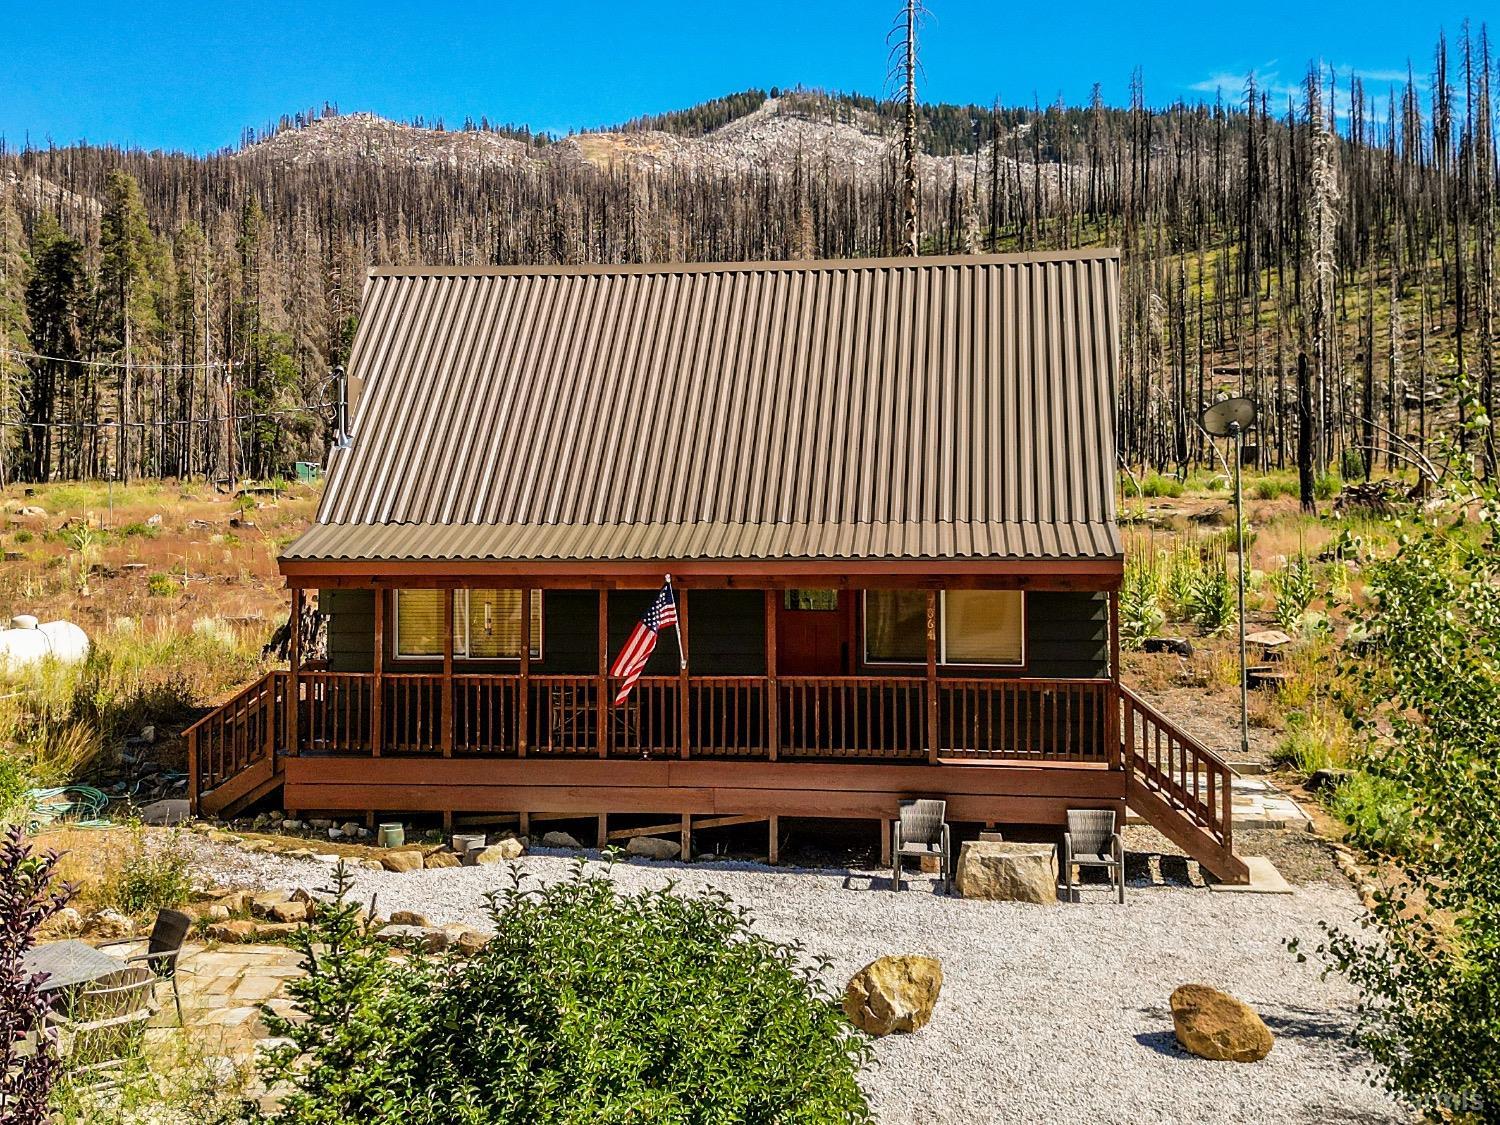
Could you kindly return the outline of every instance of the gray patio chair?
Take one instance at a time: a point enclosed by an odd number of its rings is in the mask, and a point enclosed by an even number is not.
[[[62,1011],[48,1018],[69,1074],[90,1083],[111,1081],[111,1073],[141,1054],[147,1023],[154,1013],[155,974],[142,964],[122,969],[76,990],[66,1001]]]
[[[179,1025],[184,1023],[177,976],[179,971],[178,960],[192,925],[192,919],[184,912],[163,908],[158,913],[144,950],[124,958],[126,964],[141,964],[150,969],[158,980],[165,980],[171,984]]]
[[[1063,836],[1061,864],[1067,898],[1072,901],[1074,885],[1074,867],[1105,867],[1110,874],[1110,881],[1117,886],[1119,903],[1124,904],[1125,876],[1123,842],[1116,830],[1114,810],[1067,810],[1067,830]]]
[[[945,821],[946,802],[942,800],[922,799],[899,802],[899,817],[893,826],[892,869],[892,890],[901,890],[901,872],[902,858],[908,856],[939,856],[944,894],[950,890],[950,830]]]

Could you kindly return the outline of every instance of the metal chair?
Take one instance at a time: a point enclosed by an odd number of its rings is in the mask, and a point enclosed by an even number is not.
[[[947,894],[951,889],[950,866],[951,851],[949,826],[945,822],[946,802],[942,800],[924,799],[900,802],[898,818],[893,827],[892,870],[892,890],[901,890],[901,859],[906,856],[939,856],[943,890]]]
[[[67,999],[62,1011],[49,1016],[49,1027],[55,1031],[60,1052],[71,1076],[108,1079],[107,1072],[140,1055],[147,1023],[155,1012],[154,998],[155,974],[142,964],[113,973],[75,991]]]
[[[1111,883],[1117,886],[1119,903],[1124,904],[1125,888],[1125,868],[1123,842],[1116,830],[1115,812],[1111,810],[1067,810],[1067,830],[1063,835],[1061,864],[1067,899],[1072,900],[1074,888],[1074,867],[1103,867],[1109,872]]]
[[[158,912],[144,951],[123,958],[127,965],[143,965],[152,972],[154,980],[170,981],[179,1023],[184,1022],[177,977],[179,957],[193,923],[189,915],[176,910],[164,909]]]

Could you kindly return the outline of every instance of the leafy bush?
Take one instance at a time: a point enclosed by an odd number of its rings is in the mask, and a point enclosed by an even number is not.
[[[160,533],[160,527],[140,521],[135,521],[124,526],[120,531],[120,535],[124,538],[144,538],[153,539],[158,537]]]
[[[1366,465],[1364,453],[1360,448],[1346,447],[1342,452],[1340,458],[1340,476],[1345,480],[1360,480],[1366,476]]]
[[[1343,481],[1337,473],[1325,472],[1316,476],[1314,480],[1314,498],[1321,501],[1329,500],[1336,496],[1343,486]]]
[[[159,909],[174,907],[186,901],[192,890],[189,858],[179,834],[149,839],[138,824],[132,830],[129,844],[107,874],[101,894],[104,901],[127,914],[139,916],[152,915]]]
[[[1340,783],[1329,798],[1329,809],[1349,827],[1352,841],[1370,851],[1387,854],[1395,854],[1407,851],[1411,843],[1412,821],[1412,800],[1408,791],[1396,781],[1358,770]]]
[[[1120,593],[1120,630],[1122,643],[1128,648],[1139,648],[1146,638],[1157,635],[1165,621],[1165,615],[1160,604],[1158,582],[1150,559],[1132,556],[1127,560]]]
[[[1251,495],[1260,500],[1271,501],[1281,497],[1298,495],[1298,485],[1295,478],[1286,476],[1266,476],[1255,480],[1250,489]]]
[[[71,888],[53,889],[52,878],[57,859],[55,852],[34,857],[19,827],[11,827],[0,842],[0,1120],[7,1125],[42,1125],[50,1120],[49,1094],[61,1071],[62,1065],[51,1036],[39,1034],[50,1004],[38,993],[33,975],[22,966],[22,958],[33,946],[40,926],[66,904]]]
[[[147,586],[148,594],[155,597],[173,597],[180,591],[180,587],[169,575],[161,573],[153,573],[148,577]]]
[[[1350,753],[1348,728],[1330,708],[1316,706],[1304,711],[1294,711],[1287,715],[1287,731],[1272,756],[1277,763],[1288,766],[1305,776],[1326,768],[1341,768],[1348,765]]]
[[[1141,486],[1141,492],[1145,497],[1159,498],[1163,497],[1174,498],[1179,497],[1183,494],[1184,488],[1182,483],[1174,477],[1170,477],[1157,473],[1151,473],[1143,479]]]
[[[415,953],[396,966],[363,936],[342,868],[335,872],[340,902],[298,939],[308,974],[287,987],[306,1020],[266,1020],[291,1045],[269,1054],[264,1079],[289,1087],[284,1101],[266,1120],[292,1125],[425,1123],[536,1125],[557,1123],[868,1122],[869,1109],[855,1078],[869,1048],[852,1026],[796,950],[755,935],[744,914],[719,893],[687,898],[662,889],[621,896],[606,877],[588,874],[580,862],[569,880],[544,888],[527,887],[518,873],[511,888],[488,899],[495,936],[472,962],[448,963]]]
[[[1190,617],[1207,635],[1216,635],[1225,631],[1234,623],[1236,612],[1235,589],[1229,578],[1226,554],[1222,551],[1212,551],[1203,566],[1192,578],[1187,595],[1187,607]]]
[[[1266,577],[1275,599],[1274,617],[1279,627],[1289,633],[1297,632],[1304,616],[1317,594],[1317,582],[1312,564],[1303,552],[1286,560],[1281,568]]]

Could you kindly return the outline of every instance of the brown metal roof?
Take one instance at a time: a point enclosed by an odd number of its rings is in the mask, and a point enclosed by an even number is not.
[[[752,264],[376,270],[371,273],[349,371],[356,393],[351,448],[334,453],[316,525],[287,549],[287,560],[417,560],[1110,559],[1121,555],[1114,505],[1114,399],[1118,346],[1118,256],[1113,250],[1065,253]]]

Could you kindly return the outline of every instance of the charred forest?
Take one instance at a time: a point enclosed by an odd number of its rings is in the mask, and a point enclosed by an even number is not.
[[[366,269],[373,265],[703,261],[855,257],[907,253],[898,103],[806,90],[738,93],[694,109],[640,120],[582,143],[468,121],[458,130],[424,122],[414,150],[323,148],[299,140],[335,135],[343,119],[331,108],[293,118],[224,152],[204,156],[81,145],[0,150],[0,480],[282,475],[298,460],[321,460],[333,435],[334,371],[347,357]],[[1227,393],[1254,397],[1262,413],[1247,452],[1262,471],[1309,464],[1353,478],[1394,470],[1436,475],[1458,457],[1496,471],[1496,62],[1486,31],[1466,27],[1456,41],[1439,40],[1426,70],[1373,91],[1355,75],[1312,64],[1297,88],[1263,88],[1253,79],[1211,101],[1152,107],[1139,74],[1129,104],[919,107],[918,252],[981,252],[1117,245],[1123,249],[1119,449],[1129,468],[1185,475],[1220,458],[1197,420],[1204,406]],[[796,144],[773,152],[723,138],[758,115],[773,127],[796,123]],[[599,143],[660,135],[678,144],[673,161],[636,159],[628,147],[599,158]],[[718,158],[697,160],[690,145],[713,143]]]

